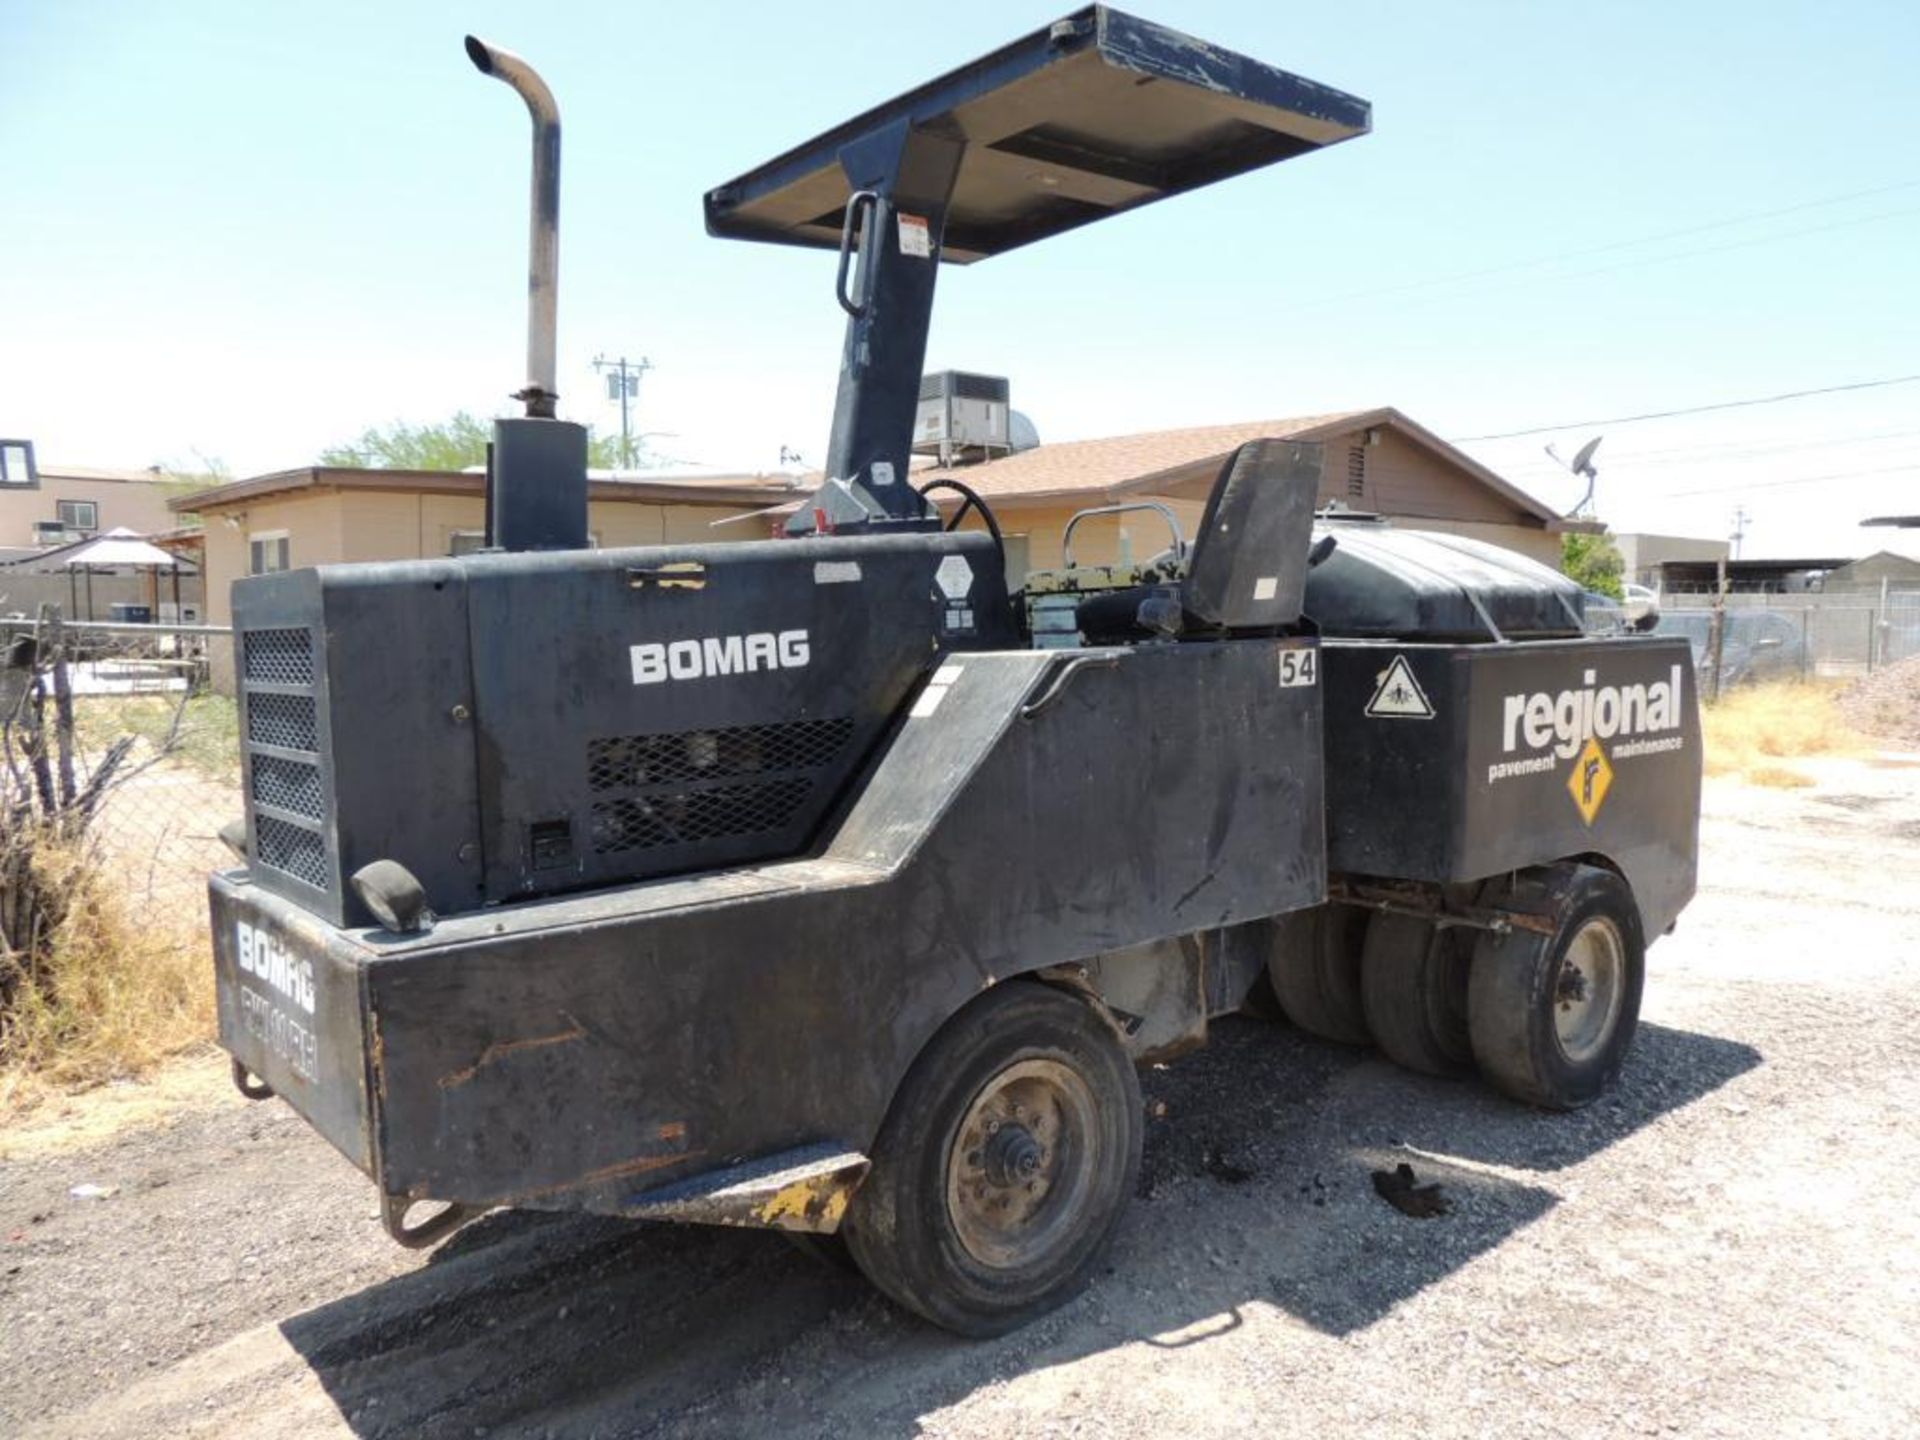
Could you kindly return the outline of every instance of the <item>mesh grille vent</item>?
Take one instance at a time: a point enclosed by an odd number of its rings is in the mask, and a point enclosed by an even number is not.
[[[317,752],[316,702],[312,696],[288,695],[269,693],[249,693],[246,699],[248,740],[255,743],[308,752]]]
[[[850,717],[614,738],[591,741],[588,746],[589,787],[597,791],[635,789],[654,785],[818,769],[832,763],[851,739],[854,726]]]
[[[1366,451],[1362,446],[1349,447],[1347,465],[1347,492],[1350,499],[1364,498],[1366,463]]]
[[[608,854],[780,831],[789,824],[814,787],[812,779],[795,777],[754,785],[723,787],[670,794],[595,802],[592,817],[592,842],[595,853]]]
[[[314,683],[314,659],[311,633],[304,629],[275,629],[245,632],[244,641],[245,680],[256,682],[310,686]]]
[[[317,765],[256,753],[251,756],[252,798],[257,802],[320,820],[324,818],[324,800],[320,769]]]
[[[256,855],[260,862],[293,876],[321,890],[328,889],[328,869],[323,840],[318,834],[274,817],[256,813],[254,821]]]

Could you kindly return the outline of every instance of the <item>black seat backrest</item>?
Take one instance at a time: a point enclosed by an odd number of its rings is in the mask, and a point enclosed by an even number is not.
[[[1321,479],[1322,447],[1314,443],[1270,439],[1247,442],[1229,457],[1209,497],[1179,596],[1185,613],[1205,626],[1230,631],[1281,627],[1298,621],[1302,607],[1314,511]]]

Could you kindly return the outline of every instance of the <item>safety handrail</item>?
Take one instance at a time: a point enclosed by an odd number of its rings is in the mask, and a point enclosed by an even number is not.
[[[836,282],[836,298],[844,312],[855,318],[863,318],[866,312],[865,299],[857,302],[848,297],[847,282],[853,248],[853,237],[856,215],[863,204],[876,214],[879,200],[877,192],[870,190],[859,190],[850,195],[843,217]],[[873,227],[870,220],[863,228],[862,243],[864,248],[866,235]]]
[[[1172,536],[1175,559],[1184,558],[1187,551],[1187,545],[1176,515],[1168,505],[1159,501],[1140,501],[1090,508],[1078,512],[1069,519],[1062,536],[1062,556],[1064,568],[1074,568],[1071,549],[1073,531],[1082,520],[1098,516],[1150,510],[1156,512],[1166,521]]]

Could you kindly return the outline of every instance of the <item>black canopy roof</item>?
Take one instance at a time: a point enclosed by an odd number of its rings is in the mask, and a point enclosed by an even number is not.
[[[838,159],[844,145],[901,119],[968,142],[947,218],[944,258],[965,264],[1099,219],[1366,133],[1370,124],[1369,103],[1113,9],[1096,4],[867,112],[706,195],[707,227],[715,236],[837,248],[849,186]]]

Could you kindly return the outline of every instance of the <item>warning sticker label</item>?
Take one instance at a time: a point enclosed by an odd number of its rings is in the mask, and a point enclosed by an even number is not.
[[[901,212],[897,216],[900,253],[924,258],[931,256],[930,228],[927,218]]]
[[[1376,689],[1364,712],[1369,717],[1388,718],[1432,719],[1435,712],[1404,655],[1396,655],[1390,664],[1377,678]]]
[[[1590,826],[1605,800],[1613,778],[1613,768],[1597,738],[1589,737],[1577,757],[1567,782],[1567,787],[1584,821]]]
[[[970,562],[963,555],[951,554],[942,559],[935,572],[935,578],[941,592],[951,601],[964,601],[970,593],[974,577]]]

